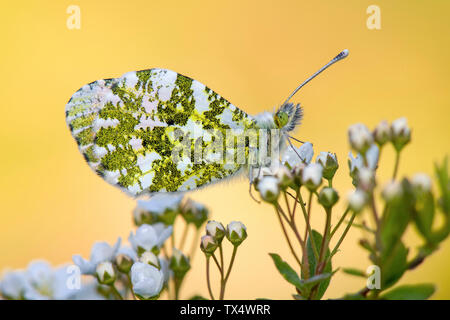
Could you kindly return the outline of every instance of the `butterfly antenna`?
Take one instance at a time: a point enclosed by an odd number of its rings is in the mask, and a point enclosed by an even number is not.
[[[299,158],[300,159],[302,160],[301,156],[299,154],[295,148],[290,140],[291,137],[290,136],[286,136],[288,142],[293,151],[296,153]]]
[[[330,61],[311,76],[307,79],[294,90],[286,100],[283,104],[284,104],[288,103],[291,98],[304,86],[323,71],[333,64],[343,59],[348,56],[349,52],[346,48]]]

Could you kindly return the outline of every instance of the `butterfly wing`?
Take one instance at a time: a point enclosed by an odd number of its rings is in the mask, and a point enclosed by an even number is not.
[[[178,164],[173,161],[172,152],[182,143],[174,135],[175,129],[191,137],[199,130],[245,129],[252,126],[253,119],[206,86],[195,80],[169,70],[161,69],[150,69],[125,74],[120,78],[100,80],[85,85],[72,96],[66,106],[66,120],[81,152],[91,168],[108,182],[135,196],[147,193],[162,192],[182,192],[198,188],[232,175],[241,169],[241,165],[212,163],[204,160],[194,162],[191,154]],[[195,148],[195,138],[188,140],[191,150]]]

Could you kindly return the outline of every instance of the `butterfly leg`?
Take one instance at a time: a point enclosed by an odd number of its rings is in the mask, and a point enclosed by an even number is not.
[[[254,167],[252,166],[250,166],[249,173],[249,194],[250,196],[255,202],[260,203],[262,203],[254,197],[252,193],[252,187],[254,179],[253,175],[253,171]],[[259,168],[258,172],[257,177],[259,177],[261,172],[261,166],[259,166]]]

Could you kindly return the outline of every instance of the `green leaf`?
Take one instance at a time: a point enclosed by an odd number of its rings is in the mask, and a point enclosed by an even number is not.
[[[200,295],[196,295],[192,296],[189,300],[210,300]]]
[[[303,284],[300,278],[293,268],[289,266],[289,264],[282,260],[280,256],[278,254],[270,253],[269,254],[274,262],[276,267],[280,273],[285,279],[287,281],[292,284],[298,289],[299,289],[301,292],[304,288]]]
[[[402,242],[398,242],[391,251],[391,255],[387,257],[383,257],[381,263],[380,270],[381,268],[381,289],[384,290],[392,286],[402,277],[404,273],[407,269],[407,260],[408,250]]]
[[[367,298],[360,293],[357,293],[353,294],[347,294],[343,297],[340,299],[347,300],[366,300]]]
[[[435,212],[435,207],[433,195],[431,192],[422,192],[417,195],[414,216],[414,221],[417,228],[420,234],[429,242],[433,242],[432,232],[432,228]]]
[[[440,205],[443,211],[447,216],[450,215],[450,182],[448,168],[448,157],[445,157],[441,166],[440,166],[436,162],[435,167],[435,173],[437,177],[440,190],[442,195]]]
[[[365,272],[361,270],[353,268],[343,268],[343,272],[350,275],[357,276],[365,278],[367,278],[367,276]]]
[[[316,285],[321,283],[324,281],[328,280],[328,283],[330,278],[333,274],[331,273],[321,273],[323,274],[316,275],[307,279],[303,280],[301,280],[303,284],[309,288],[310,289]]]
[[[433,239],[436,244],[442,241],[447,238],[450,233],[450,182],[448,168],[448,158],[446,157],[443,162],[441,166],[435,163],[435,172],[438,179],[439,188],[442,196],[438,199],[438,203],[441,210],[444,216],[444,223],[442,227],[433,234]]]
[[[435,290],[435,286],[432,284],[419,284],[415,285],[405,285],[397,287],[393,289],[381,296],[381,299],[394,300],[425,300],[431,297]]]
[[[312,238],[314,239],[315,247],[320,250],[322,242],[322,235],[318,232],[316,230],[312,230],[312,236],[313,237],[309,236],[307,242],[307,251],[309,266],[310,277],[313,277],[315,275],[315,271],[318,263],[315,257],[311,239]],[[328,287],[331,279],[331,276],[320,283],[316,294],[315,299],[321,299]],[[323,270],[323,274],[324,273],[332,274],[332,265],[331,260],[327,264]],[[330,255],[330,251],[328,247],[325,256],[327,260]],[[306,278],[304,274],[302,274],[302,278]]]
[[[381,237],[383,248],[382,256],[387,257],[391,255],[391,252],[403,235],[414,211],[414,198],[411,185],[405,178],[402,182],[402,195],[392,200],[387,204],[382,218]]]

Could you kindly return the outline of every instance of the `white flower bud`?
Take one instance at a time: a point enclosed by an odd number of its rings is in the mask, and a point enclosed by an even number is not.
[[[236,246],[241,244],[247,237],[247,235],[246,228],[244,224],[238,221],[231,221],[227,226],[227,235],[226,233],[227,238],[232,244]]]
[[[115,272],[112,263],[108,261],[104,261],[106,262],[102,262],[97,265],[96,272],[98,280],[101,284],[105,284],[108,285],[114,283],[115,279]]]
[[[432,185],[430,177],[426,174],[422,173],[418,173],[414,175],[412,179],[412,185],[417,188],[424,191],[430,191],[431,189],[431,185]]]
[[[325,187],[320,191],[318,199],[320,204],[326,208],[330,208],[334,206],[337,202],[339,198],[338,194],[335,189],[329,187]]]
[[[182,279],[186,273],[190,268],[190,263],[189,258],[184,255],[181,251],[175,248],[174,247],[172,254],[172,256],[170,260],[170,268],[174,273],[175,278]]]
[[[159,269],[160,267],[159,260],[155,254],[150,251],[147,251],[143,252],[139,260],[144,263],[151,265]]]
[[[408,128],[407,119],[403,117],[392,122],[391,129],[392,142],[396,150],[399,151],[410,141],[411,137],[411,132],[409,126]]]
[[[304,168],[302,174],[302,182],[308,189],[312,191],[318,188],[322,182],[322,177],[323,167],[319,164],[315,163],[311,163]]]
[[[372,135],[368,129],[364,124],[358,123],[349,127],[348,132],[350,144],[354,150],[364,155],[368,148],[372,145],[373,141]]]
[[[316,159],[316,162],[323,166],[323,177],[328,180],[331,180],[334,176],[339,166],[338,165],[336,154],[328,152],[320,152]]]
[[[275,171],[275,176],[278,180],[281,187],[284,188],[288,187],[292,182],[292,175],[290,171],[284,166],[280,165]]]
[[[278,179],[272,176],[267,176],[262,179],[258,182],[257,188],[259,191],[263,200],[272,203],[277,201],[280,192],[279,187],[279,183]]]
[[[400,183],[396,181],[392,181],[385,185],[385,186],[382,191],[382,196],[386,201],[390,201],[399,196],[402,194],[402,187]]]
[[[350,209],[357,213],[361,211],[363,209],[367,202],[367,196],[365,192],[359,189],[355,189],[357,190],[351,192],[348,196],[348,201]]]
[[[162,271],[155,267],[151,265],[141,262],[137,262],[132,265],[131,271],[131,279],[133,288],[133,292],[141,299],[154,299],[158,297],[162,289],[164,282],[165,277]]]
[[[391,132],[390,126],[386,120],[383,120],[378,124],[373,133],[373,136],[376,143],[380,146],[384,145],[384,144],[390,140]]]
[[[217,249],[218,245],[218,244],[214,238],[215,237],[213,237],[209,235],[205,235],[201,237],[201,246],[200,244],[201,249],[206,255],[210,255]]]
[[[213,221],[208,221],[205,228],[206,228],[206,233],[211,236],[219,243],[220,243],[225,235],[226,231],[225,228],[222,223],[215,221],[211,220]]]

